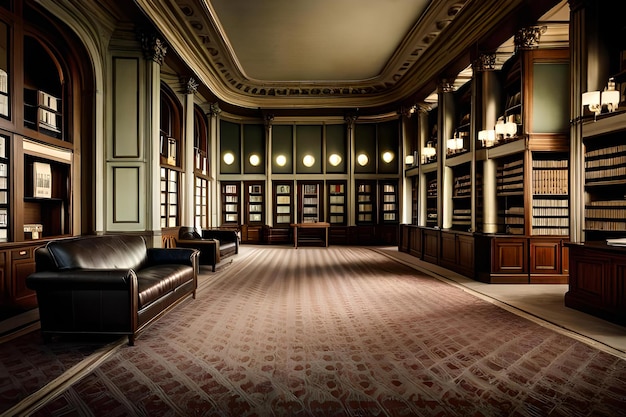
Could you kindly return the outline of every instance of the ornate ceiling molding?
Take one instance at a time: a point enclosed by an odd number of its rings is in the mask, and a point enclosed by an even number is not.
[[[500,22],[500,16],[510,13],[520,6],[522,0],[448,0],[432,2],[420,19],[412,28],[379,75],[373,78],[348,82],[325,81],[321,82],[266,81],[247,78],[235,59],[234,52],[225,40],[218,20],[208,0],[135,0],[137,4],[165,37],[168,44],[195,73],[194,78],[209,88],[217,98],[234,106],[252,109],[262,108],[273,109],[334,107],[333,108],[370,108],[388,106],[411,97],[417,90],[439,76],[451,59],[455,59],[466,51],[482,36]],[[490,12],[497,9],[499,13]]]

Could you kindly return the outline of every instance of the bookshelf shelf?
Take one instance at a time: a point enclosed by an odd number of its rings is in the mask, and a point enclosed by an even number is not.
[[[346,225],[346,208],[346,181],[327,181],[328,199],[328,222],[332,225]]]

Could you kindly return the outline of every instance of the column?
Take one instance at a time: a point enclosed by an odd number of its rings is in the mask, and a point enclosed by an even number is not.
[[[447,149],[447,140],[453,137],[455,125],[455,111],[454,90],[453,83],[448,80],[441,80],[439,88],[439,101],[440,109],[438,115],[439,123],[438,154],[438,158],[437,162],[438,166],[438,212],[442,214],[438,223],[441,228],[446,229],[452,227],[452,219],[453,209],[452,204],[453,184],[453,170],[445,164]]]
[[[348,172],[348,195],[345,197],[348,198],[348,207],[350,208],[348,212],[348,226],[355,226],[356,204],[356,194],[355,185],[354,168],[355,161],[353,155],[355,147],[354,125],[357,119],[357,115],[347,115],[344,119],[346,123],[348,142],[348,149],[346,153]]]
[[[220,188],[218,179],[218,169],[220,164],[219,139],[219,116],[221,112],[218,103],[211,103],[207,115],[209,119],[209,176],[211,179],[209,186],[209,200],[210,210],[209,227],[215,228],[220,226],[220,212],[218,204],[221,198]]]
[[[273,154],[272,143],[272,128],[274,117],[274,115],[268,114],[264,116],[265,135],[266,143],[266,198],[265,196],[266,203],[265,207],[266,213],[265,219],[268,226],[273,227],[274,214],[273,207],[274,203],[273,198],[272,175]]]
[[[428,141],[430,136],[428,115],[432,109],[429,105],[423,104],[417,105],[418,123],[418,146],[419,156],[418,160],[420,165],[422,164],[421,154]],[[427,212],[427,183],[425,173],[424,175],[420,169],[418,189],[419,189],[418,196],[418,226],[426,226]]]
[[[194,96],[197,92],[198,84],[195,79],[189,78],[185,85],[185,127],[184,150],[185,156],[183,170],[184,174],[181,201],[183,205],[181,216],[181,225],[186,225],[201,226],[195,224],[195,178],[194,131]]]
[[[147,123],[149,131],[147,154],[148,165],[146,178],[148,199],[146,203],[147,209],[147,223],[149,228],[153,233],[153,247],[162,247],[161,235],[160,212],[160,97],[161,90],[160,79],[160,69],[163,64],[167,48],[165,44],[155,35],[143,35],[142,40],[142,45],[145,56],[148,61],[147,80],[148,89],[147,94],[148,99],[147,108]]]
[[[492,53],[485,53],[480,56],[474,67],[476,72],[475,76],[480,78],[481,89],[480,93],[482,109],[481,113],[482,117],[479,130],[489,130],[494,129],[498,116],[501,112],[501,87],[498,75],[496,71],[496,56]],[[496,164],[494,160],[486,157],[483,161],[483,218],[482,231],[485,233],[496,233],[498,218],[497,209]]]

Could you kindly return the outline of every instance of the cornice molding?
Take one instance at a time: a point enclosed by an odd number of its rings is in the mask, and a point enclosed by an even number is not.
[[[248,78],[235,60],[233,52],[222,36],[223,31],[209,2],[205,0],[135,0],[137,4],[164,36],[172,50],[195,72],[194,77],[205,86],[220,100],[241,108],[306,109],[329,107],[340,109],[385,107],[408,99],[420,88],[431,82],[450,64],[450,60],[461,56],[487,33],[501,23],[500,19],[521,7],[524,0],[448,0],[432,2],[421,19],[415,25],[379,75],[371,79],[346,82],[270,82]],[[488,12],[496,9],[499,13]]]

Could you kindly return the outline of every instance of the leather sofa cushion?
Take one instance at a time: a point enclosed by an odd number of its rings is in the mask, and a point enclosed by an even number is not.
[[[78,269],[140,269],[147,261],[147,250],[145,241],[142,236],[125,235],[109,236],[93,236],[51,241],[46,245],[59,270]]]
[[[145,268],[136,272],[138,285],[139,299],[139,311],[162,296],[176,289],[186,282],[193,280],[193,269],[185,265],[165,264]]]

